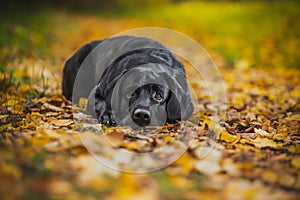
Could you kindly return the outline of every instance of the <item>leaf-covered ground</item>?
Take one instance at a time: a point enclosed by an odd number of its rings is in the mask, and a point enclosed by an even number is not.
[[[119,10],[106,15],[48,10],[29,13],[20,11],[15,15],[4,12],[1,24],[1,57],[0,142],[0,199],[178,199],[300,199],[300,72],[299,51],[300,37],[299,5],[295,3],[280,4],[254,3],[183,3],[159,7]],[[97,124],[86,127],[79,122],[75,123],[71,103],[61,96],[61,73],[65,60],[81,45],[91,40],[108,37],[124,30],[144,26],[161,26],[175,29],[189,35],[201,43],[208,51],[220,69],[226,90],[226,119],[219,123],[223,130],[212,139],[211,134],[214,124],[211,119],[215,111],[215,105],[211,105],[203,87],[197,79],[193,78],[193,71],[187,68],[187,74],[199,100],[200,108],[190,121],[176,126],[171,125],[152,130],[151,134],[144,135],[127,127],[104,128],[99,135],[105,135],[114,145],[112,159],[121,164],[132,162],[131,158],[121,159],[117,156],[120,149],[127,149],[134,152],[149,152],[166,145],[183,146],[177,138],[186,133],[195,133],[194,140],[185,153],[175,162],[163,169],[149,173],[136,174],[120,172],[106,167],[94,159],[83,144],[80,137],[81,133],[92,133],[99,131]],[[203,146],[212,150],[208,156],[203,156]],[[208,148],[214,141],[218,141],[213,148]],[[99,141],[98,146],[105,148],[104,144]],[[94,121],[87,116],[86,120]],[[111,16],[119,11],[117,16]]]

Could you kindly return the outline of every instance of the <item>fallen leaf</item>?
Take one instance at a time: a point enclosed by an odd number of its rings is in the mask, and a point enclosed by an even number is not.
[[[50,102],[66,102],[67,101],[66,97],[61,94],[57,94],[47,100]]]
[[[50,104],[45,102],[44,104],[43,104],[45,108],[58,112],[62,112],[65,110],[61,108]]]
[[[300,168],[300,158],[299,157],[295,157],[297,158],[292,159],[291,163],[293,167],[298,168]]]
[[[57,112],[49,112],[45,113],[45,116],[48,117],[55,117],[59,115],[61,113]]]
[[[19,104],[19,100],[15,99],[10,99],[6,101],[6,102],[0,105],[7,107],[12,107],[18,104]]]
[[[52,123],[52,124],[59,127],[67,127],[72,124],[74,124],[74,121],[70,119],[58,119],[58,120],[56,119],[50,122]]]
[[[296,121],[300,121],[300,114],[293,114],[295,115],[291,115],[285,118],[285,119],[290,121],[295,120]]]
[[[14,105],[11,110],[10,110],[12,114],[19,114],[19,115],[23,114],[23,110],[24,110],[23,106],[19,104],[15,105]]]
[[[254,128],[255,133],[256,133],[264,137],[269,137],[269,138],[273,136],[275,134],[273,133],[268,133],[268,132],[261,129]]]
[[[278,178],[278,174],[272,171],[269,170],[265,171],[262,175],[262,179],[267,182],[269,183],[273,183],[273,184],[277,182],[279,177]]]
[[[20,129],[35,129],[37,127],[37,123],[33,122],[35,121],[29,121],[31,122],[24,124],[26,125],[20,126]]]
[[[282,144],[274,142],[274,141],[267,138],[263,138],[257,137],[256,139],[248,141],[256,147],[259,148],[263,148],[267,147],[274,148],[278,148],[282,147]]]
[[[10,116],[8,115],[0,115],[0,120],[3,124],[4,123],[6,122],[8,117]]]
[[[179,166],[181,170],[180,169],[180,174],[184,174],[187,175],[194,167],[195,163],[195,159],[192,158],[188,153],[184,153],[178,160],[176,160],[174,164],[178,165]]]
[[[117,147],[118,146],[123,143],[123,139],[125,134],[123,131],[114,131],[112,132],[111,132],[107,134],[106,135],[106,136],[112,144],[113,145]]]
[[[233,135],[229,133],[225,130],[222,130],[220,136],[219,136],[221,140],[229,143],[236,141],[238,138],[238,136],[234,135]]]
[[[0,126],[0,132],[2,132],[9,129],[13,128],[11,123],[7,124]]]
[[[278,179],[279,184],[281,184],[283,186],[288,187],[292,187],[294,185],[296,181],[296,177],[293,176],[289,174],[283,173],[282,175],[281,173],[279,180]]]

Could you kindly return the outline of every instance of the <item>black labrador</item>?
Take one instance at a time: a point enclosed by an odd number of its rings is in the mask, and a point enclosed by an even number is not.
[[[83,46],[66,62],[63,72],[63,79],[62,83],[63,95],[74,103],[78,103],[79,97],[88,97],[88,103],[86,111],[97,118],[99,123],[109,126],[119,124],[140,127],[151,125],[163,125],[166,123],[175,123],[180,120],[185,120],[189,118],[194,110],[183,64],[177,60],[167,47],[154,40],[147,38],[128,36],[121,36],[102,40],[94,41]]]

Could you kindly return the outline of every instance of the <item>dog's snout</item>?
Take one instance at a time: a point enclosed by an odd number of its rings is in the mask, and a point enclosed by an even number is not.
[[[148,110],[144,109],[136,109],[133,113],[133,114],[132,118],[135,123],[141,126],[145,126],[149,124],[151,120],[150,113]]]

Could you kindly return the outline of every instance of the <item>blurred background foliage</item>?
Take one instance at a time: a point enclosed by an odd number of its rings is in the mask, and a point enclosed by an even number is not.
[[[138,0],[134,1],[126,0],[63,0],[42,1],[34,0],[12,0],[7,2],[1,7],[0,40],[1,52],[0,56],[2,69],[9,62],[20,57],[36,57],[55,60],[57,56],[61,57],[68,56],[81,44],[93,39],[110,36],[126,29],[148,26],[156,26],[170,28],[185,33],[199,42],[212,56],[219,66],[234,67],[242,64],[248,67],[269,67],[300,68],[300,4],[296,1],[196,1],[170,0]],[[92,30],[85,30],[87,33],[94,32],[94,34],[83,36],[77,34],[84,33],[83,28]],[[85,25],[92,18],[94,23],[100,22],[91,26]],[[73,41],[66,39],[66,37],[71,37]],[[93,30],[98,29],[98,34]]]

